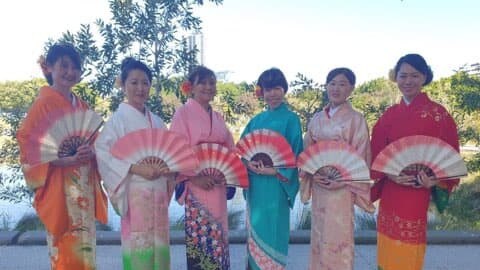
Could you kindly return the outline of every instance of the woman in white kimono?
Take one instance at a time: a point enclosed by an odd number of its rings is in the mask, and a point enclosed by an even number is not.
[[[312,220],[310,266],[310,270],[321,269],[353,269],[354,249],[353,235],[354,227],[354,204],[369,212],[373,212],[374,208],[369,199],[370,184],[346,182],[342,183],[329,181],[317,173],[313,176],[302,172],[301,193],[302,202],[308,201],[312,196]],[[326,86],[329,103],[323,110],[315,114],[310,121],[304,141],[304,148],[321,140],[334,140],[348,143],[364,158],[369,166],[370,160],[370,144],[367,124],[362,114],[354,110],[347,100],[354,88],[355,82],[355,75],[349,68],[335,68],[327,74]]]
[[[101,175],[113,206],[121,218],[121,233],[123,264],[124,269],[146,270],[161,269],[170,269],[169,233],[168,208],[174,185],[172,175],[150,165],[130,164],[122,160],[117,159],[110,154],[110,148],[120,137],[137,130],[147,128],[167,128],[161,118],[155,115],[146,108],[145,103],[149,96],[152,78],[151,70],[143,63],[132,58],[126,58],[121,65],[120,85],[126,96],[127,101],[121,104],[105,125],[95,144],[98,164]]]

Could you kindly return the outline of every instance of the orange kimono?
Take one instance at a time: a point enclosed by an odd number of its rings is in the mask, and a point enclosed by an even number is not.
[[[32,167],[27,164],[26,149],[29,143],[31,131],[35,129],[38,122],[48,116],[50,112],[60,109],[85,109],[89,106],[75,95],[72,103],[51,87],[45,86],[40,89],[39,94],[31,107],[17,132],[17,137],[20,149],[20,160],[27,186],[35,192],[33,205],[39,217],[47,229],[47,239],[52,269],[71,269],[80,270],[95,269],[95,248],[96,244],[95,217],[103,223],[107,223],[107,199],[100,186],[100,178],[96,166],[95,158],[89,164],[81,166],[56,167],[48,163]]]
[[[416,188],[397,184],[383,175],[372,171],[372,179],[382,179],[374,185],[371,191],[372,202],[380,198],[379,211],[377,221],[378,270],[422,270],[426,245],[427,213],[431,195],[433,197],[439,210],[443,209],[448,200],[449,193],[459,181],[443,181],[430,189],[424,188]],[[407,105],[404,100],[388,109],[373,127],[371,144],[372,148],[372,158],[374,159],[382,149],[395,140],[412,135],[425,135],[435,137],[443,140],[458,150],[459,144],[456,126],[451,116],[442,106],[430,100],[426,94],[421,93]]]

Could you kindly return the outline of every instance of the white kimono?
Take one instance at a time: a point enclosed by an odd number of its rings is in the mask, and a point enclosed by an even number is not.
[[[129,174],[130,163],[117,159],[111,155],[110,148],[118,139],[131,132],[146,128],[167,128],[162,119],[147,110],[145,115],[130,105],[122,103],[107,122],[95,143],[96,153],[99,169],[105,187],[109,195],[112,204],[117,212],[121,217],[121,234],[124,269],[170,269],[168,208],[174,186],[173,179],[168,179],[164,177],[151,181],[145,179],[137,175]]]

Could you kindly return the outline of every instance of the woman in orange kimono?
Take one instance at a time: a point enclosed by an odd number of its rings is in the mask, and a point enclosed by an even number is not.
[[[370,184],[366,183],[343,182],[343,183],[329,181],[319,174],[311,175],[302,172],[301,191],[301,200],[305,203],[312,197],[312,219],[310,265],[308,269],[342,269],[346,270],[353,269],[354,251],[354,204],[369,212],[373,212],[374,208],[369,196]],[[326,86],[329,102],[323,111],[316,113],[309,122],[308,128],[304,141],[305,148],[317,142],[325,140],[333,140],[347,143],[354,148],[365,161],[370,165],[370,144],[368,126],[362,114],[353,109],[348,99],[355,86],[355,75],[349,68],[335,68],[327,74]]]
[[[426,247],[427,212],[431,195],[435,200],[440,211],[445,207],[449,194],[458,181],[439,181],[427,176],[423,171],[419,173],[417,184],[413,175],[403,175],[397,176],[380,174],[373,171],[372,178],[381,179],[372,187],[371,196],[372,201],[380,200],[377,222],[377,253],[378,269],[387,270],[413,270],[422,269]],[[427,95],[421,91],[422,87],[432,82],[433,74],[423,57],[417,54],[407,54],[399,59],[393,71],[392,78],[397,84],[403,96],[399,104],[394,105],[387,110],[376,123],[373,129],[371,142],[373,159],[390,143],[403,137],[415,135],[423,135],[435,137],[443,140],[458,150],[459,144],[456,126],[453,119],[443,106],[429,99]]]
[[[227,197],[232,198],[236,189],[217,184],[219,180],[208,176],[200,176],[190,172],[177,176],[176,198],[179,203],[185,205],[185,221],[187,269],[210,270],[230,270],[230,264],[228,244],[228,230]],[[182,91],[191,96],[184,105],[176,110],[169,130],[185,135],[192,147],[202,143],[213,143],[220,144],[230,149],[234,147],[233,138],[226,125],[222,116],[217,112],[213,110],[210,104],[216,94],[216,78],[214,72],[204,66],[199,66],[192,71],[186,82],[182,86]]]
[[[17,137],[20,149],[20,160],[27,184],[34,192],[34,206],[47,231],[47,240],[51,264],[51,269],[64,270],[85,270],[96,269],[95,256],[96,237],[95,224],[95,217],[103,223],[107,223],[107,204],[106,197],[100,186],[100,179],[96,168],[95,155],[92,147],[88,145],[83,145],[78,148],[76,155],[60,158],[48,163],[35,166],[28,166],[26,154],[31,132],[35,129],[38,122],[48,117],[50,113],[60,109],[79,110],[86,110],[89,106],[71,91],[72,87],[79,82],[81,73],[81,61],[80,56],[73,46],[66,44],[56,44],[51,46],[45,59],[41,58],[40,63],[49,85],[41,88],[39,94],[29,110],[17,133]]]

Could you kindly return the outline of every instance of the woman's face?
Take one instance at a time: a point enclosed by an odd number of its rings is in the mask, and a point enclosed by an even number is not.
[[[134,69],[129,72],[127,77],[122,87],[125,92],[127,99],[127,103],[131,105],[138,110],[144,112],[145,103],[149,96],[149,92],[151,87],[151,83],[147,75],[144,71],[138,69]]]
[[[283,101],[284,100],[285,90],[280,86],[275,86],[277,87],[269,88],[264,88],[263,90],[263,94],[264,100],[269,107],[270,109],[274,109],[278,107]]]
[[[48,71],[51,73],[53,82],[53,87],[60,90],[66,91],[70,91],[72,87],[80,81],[81,72],[75,65],[71,58],[67,56],[63,56],[56,61],[52,66],[47,66]]]
[[[331,106],[335,107],[343,104],[353,91],[354,87],[347,78],[344,74],[339,74],[332,79],[326,86],[328,98]]]
[[[402,63],[396,76],[396,81],[399,88],[404,97],[409,101],[413,100],[421,91],[422,87],[426,80],[426,76],[417,70],[412,66],[406,63]]]
[[[198,80],[194,83],[192,87],[192,91],[193,99],[194,99],[198,102],[203,105],[207,105],[211,101],[212,101],[215,96],[217,91],[216,88],[216,79],[213,77],[207,77],[202,80]]]

